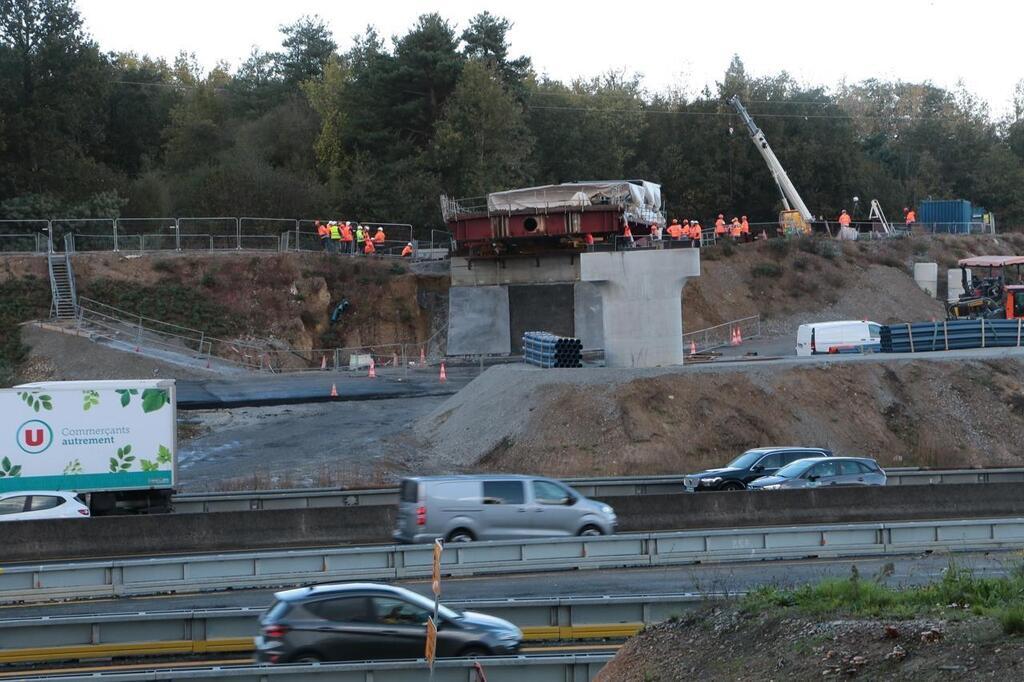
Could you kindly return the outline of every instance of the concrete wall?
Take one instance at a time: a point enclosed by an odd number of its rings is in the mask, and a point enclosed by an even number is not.
[[[449,319],[447,349],[448,355],[496,355],[507,354],[511,351],[509,331],[509,299],[507,287],[497,286],[460,287],[453,286],[449,291]]]
[[[936,297],[938,290],[938,265],[935,263],[914,263],[914,277],[915,281],[923,291],[933,298]]]
[[[518,353],[522,352],[522,334],[527,331],[547,331],[560,336],[574,336],[573,301],[573,285],[569,283],[560,284],[515,285],[508,287],[510,343],[513,352]]]
[[[600,290],[595,283],[581,281],[574,285],[573,313],[574,317],[574,336],[579,338],[582,342],[584,350],[598,350],[604,348],[603,323],[603,311]]]
[[[394,507],[387,506],[354,507],[182,514],[3,523],[4,538],[0,548],[0,563],[170,553],[201,552],[298,546],[322,546],[389,541],[394,522]],[[602,497],[617,510],[622,533],[635,531],[958,518],[1007,517],[1024,515],[1024,502],[1019,483],[921,485],[781,491],[612,496]]]
[[[575,282],[580,279],[580,262],[578,254],[548,254],[535,256],[508,256],[500,258],[488,258],[472,259],[461,257],[452,257],[450,266],[452,286],[483,286],[505,284],[529,284]]]

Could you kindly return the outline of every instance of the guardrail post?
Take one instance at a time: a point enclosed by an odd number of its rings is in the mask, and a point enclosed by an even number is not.
[[[240,223],[240,219],[236,217],[235,219],[236,223],[236,249],[241,251],[242,246],[241,242]]]
[[[118,218],[113,218],[113,252],[119,252],[118,233]]]

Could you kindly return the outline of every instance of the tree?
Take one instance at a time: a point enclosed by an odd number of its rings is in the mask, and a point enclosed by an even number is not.
[[[466,63],[456,89],[446,104],[444,115],[437,125],[434,137],[434,157],[446,190],[461,196],[479,196],[491,191],[518,186],[532,176],[529,161],[532,155],[533,139],[525,123],[521,108],[505,88],[491,64],[474,60]]]
[[[329,28],[320,17],[315,15],[302,17],[292,24],[283,26],[279,29],[285,35],[282,44],[284,51],[279,57],[279,67],[285,83],[294,87],[307,80],[320,78],[329,61],[338,49]]]
[[[498,74],[508,89],[521,101],[525,100],[526,91],[525,82],[532,73],[532,63],[530,57],[522,56],[510,61],[507,34],[513,25],[507,19],[493,15],[485,11],[471,19],[468,27],[463,31],[461,38],[464,43],[463,54],[469,59],[481,61]]]

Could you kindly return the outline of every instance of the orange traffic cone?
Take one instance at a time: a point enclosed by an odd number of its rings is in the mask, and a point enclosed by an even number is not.
[[[736,330],[736,334],[737,344],[735,345],[740,345],[743,341],[741,331],[741,327],[737,325]]]
[[[691,340],[690,349],[690,355],[695,355],[697,352],[695,341]]]
[[[372,357],[371,357],[369,366],[368,377],[371,378],[376,378],[375,363]]]
[[[336,386],[336,384],[332,383],[332,385],[330,393],[330,397],[338,397],[338,392]]]
[[[322,358],[322,360],[320,368],[322,370],[326,370],[326,366],[327,360],[326,353]]]
[[[442,360],[440,367],[439,381],[442,383],[445,383],[447,379],[446,372],[445,364]]]
[[[426,365],[425,351],[423,347],[421,347],[420,350],[420,356],[419,363],[421,367],[425,367]]]

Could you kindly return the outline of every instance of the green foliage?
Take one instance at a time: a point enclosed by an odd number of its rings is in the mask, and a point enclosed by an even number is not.
[[[165,446],[161,445],[158,449],[158,452],[156,461],[160,464],[169,465],[172,461],[172,454],[170,450]]]
[[[142,408],[144,413],[150,413],[162,409],[169,401],[169,397],[165,389],[144,389],[142,393]]]
[[[0,462],[0,478],[9,477],[7,478],[16,477],[20,477],[22,468],[21,465],[13,464],[8,457],[4,456]]]
[[[45,394],[39,395],[29,392],[18,392],[18,396],[32,409],[38,413],[41,409],[52,410],[52,396]]]
[[[36,278],[11,279],[0,284],[0,386],[8,386],[14,384],[17,366],[25,359],[28,350],[21,341],[21,330],[20,323],[46,315],[50,302],[50,294],[48,284]]]
[[[110,473],[117,473],[126,472],[131,469],[132,463],[136,460],[135,456],[130,454],[132,447],[128,444],[121,448],[117,448],[116,456],[109,458],[109,469]]]
[[[117,389],[114,391],[120,395],[120,403],[123,408],[128,406],[131,401],[131,397],[139,393],[138,389]]]
[[[768,250],[777,258],[781,258],[788,254],[790,247],[790,242],[787,238],[772,238],[767,241]],[[805,240],[801,240],[801,245],[803,244]]]
[[[1000,622],[1003,632],[1008,635],[1024,635],[1024,606],[1017,606],[1017,607],[1006,609],[1000,616]]]
[[[88,411],[93,407],[99,404],[99,393],[94,390],[83,390],[83,411]]]
[[[783,269],[781,266],[775,263],[767,262],[755,264],[751,270],[751,274],[755,277],[759,277],[772,279],[776,279],[782,275]]]

